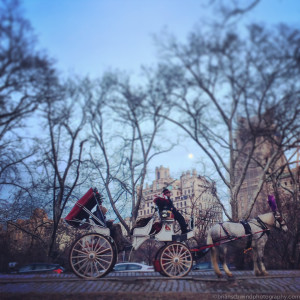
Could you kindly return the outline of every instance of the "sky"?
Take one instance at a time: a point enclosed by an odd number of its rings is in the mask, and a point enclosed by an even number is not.
[[[22,6],[25,17],[30,20],[35,33],[38,39],[38,48],[43,50],[56,61],[56,66],[64,76],[73,75],[100,77],[107,70],[121,70],[138,77],[142,65],[151,66],[157,62],[158,53],[153,36],[160,36],[166,31],[173,34],[179,39],[184,41],[190,31],[204,19],[214,20],[216,14],[209,13],[205,5],[208,1],[198,0],[22,0]],[[300,27],[300,0],[262,0],[245,20],[262,22],[268,24],[275,24],[283,22]],[[170,168],[171,175],[178,177],[181,172],[195,168],[199,170],[201,164],[198,162],[206,159],[198,154],[198,149],[193,143],[183,142],[170,154],[162,155],[152,162],[153,175],[155,166],[163,165]],[[241,0],[242,4],[246,0]]]

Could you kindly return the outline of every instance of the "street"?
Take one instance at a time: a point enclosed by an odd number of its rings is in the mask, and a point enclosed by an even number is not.
[[[0,300],[13,299],[40,299],[44,300],[69,299],[107,299],[111,300],[118,299],[127,300],[132,299],[136,300],[143,299],[166,299],[170,300],[185,299],[254,299],[300,299],[300,270],[284,270],[282,271],[269,271],[269,276],[265,277],[257,277],[253,276],[251,271],[233,271],[235,278],[230,280],[225,277],[220,279],[216,278],[213,271],[198,271],[190,272],[189,276],[179,279],[175,279],[164,277],[155,272],[141,273],[121,273],[113,272],[101,279],[93,280],[84,280],[79,278],[72,274],[16,275],[0,275]]]

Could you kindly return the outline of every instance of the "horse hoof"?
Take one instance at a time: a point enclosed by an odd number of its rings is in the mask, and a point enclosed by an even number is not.
[[[254,276],[262,276],[262,273],[258,272],[253,273],[256,275]]]
[[[218,278],[222,278],[224,276],[221,274],[216,274]]]
[[[234,277],[232,273],[227,273],[229,274],[225,274],[230,278]]]
[[[263,271],[262,276],[268,276],[269,275],[268,272],[264,272]]]

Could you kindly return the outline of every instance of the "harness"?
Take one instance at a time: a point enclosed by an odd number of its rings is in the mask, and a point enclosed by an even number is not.
[[[263,231],[260,237],[258,238],[260,238],[265,234],[267,234],[269,237],[270,231],[267,227],[265,223],[258,217],[255,218],[256,220],[263,230]]]
[[[252,250],[251,246],[252,242],[252,233],[251,228],[249,224],[246,220],[241,220],[240,222],[243,226],[245,230],[245,235],[249,236],[248,237],[246,246],[244,250],[244,254],[248,253],[247,252]]]
[[[230,235],[229,233],[223,225],[223,223],[219,223],[219,224],[225,233],[226,234],[226,238],[228,238],[230,240],[235,238],[235,237]],[[220,236],[221,237],[221,233]],[[219,239],[221,240],[221,238]]]
[[[244,250],[244,254],[245,254],[253,249],[251,247],[252,242],[252,238],[253,234],[259,233],[261,232],[261,236],[257,239],[259,239],[265,234],[269,235],[270,234],[270,230],[269,230],[264,222],[258,217],[257,216],[256,220],[259,225],[260,228],[261,226],[262,231],[256,232],[252,233],[251,227],[250,227],[249,223],[245,220],[241,220],[240,222],[243,226],[245,230],[245,235],[243,236],[237,237],[230,235],[226,228],[223,225],[223,223],[219,223],[219,224],[223,230],[227,237],[221,238],[221,234],[220,233],[220,238],[218,242],[221,242],[221,240],[226,239],[229,241],[232,241],[246,237],[248,238],[246,246]]]

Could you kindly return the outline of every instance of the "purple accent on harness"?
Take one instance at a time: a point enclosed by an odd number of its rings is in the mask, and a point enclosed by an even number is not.
[[[277,206],[275,198],[273,195],[268,195],[268,203],[273,212],[276,212],[277,208]]]

